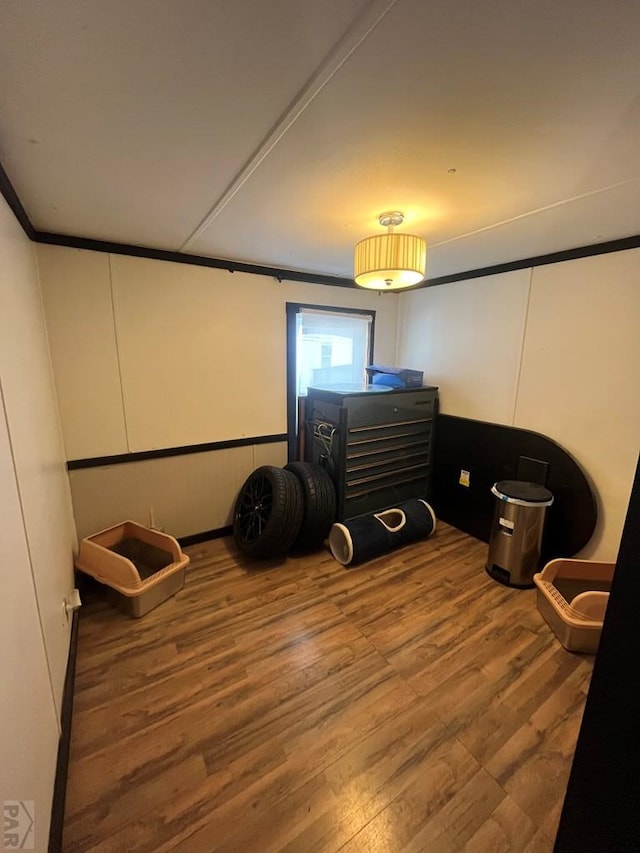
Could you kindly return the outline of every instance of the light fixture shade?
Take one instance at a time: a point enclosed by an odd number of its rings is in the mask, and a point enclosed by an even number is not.
[[[424,278],[426,267],[426,245],[424,240],[414,235],[392,232],[365,238],[355,245],[354,272],[354,279],[359,286],[370,289],[391,290],[404,288],[418,283]]]

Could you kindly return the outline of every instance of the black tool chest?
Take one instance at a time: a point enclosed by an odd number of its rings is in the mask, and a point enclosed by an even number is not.
[[[410,498],[429,498],[435,420],[438,402],[438,388],[431,386],[408,389],[387,389],[372,386],[362,390],[339,391],[309,387],[305,410],[305,460],[324,465],[332,477],[337,491],[339,521],[388,508]]]

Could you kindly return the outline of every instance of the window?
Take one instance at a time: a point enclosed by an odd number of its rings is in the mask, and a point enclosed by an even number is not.
[[[373,317],[369,314],[346,314],[335,311],[301,308],[296,314],[296,392],[298,396],[305,396],[309,386],[317,386],[336,389],[362,385],[366,378],[365,368],[370,363],[369,350],[370,328]]]
[[[375,312],[352,309],[334,308],[287,303],[287,393],[289,454],[291,459],[296,458],[296,447],[298,408],[298,398],[306,396],[308,387],[317,387],[344,390],[362,387],[366,380],[366,366],[373,362],[373,340]]]

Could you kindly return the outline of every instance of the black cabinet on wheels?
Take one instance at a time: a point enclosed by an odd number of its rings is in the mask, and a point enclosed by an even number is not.
[[[339,391],[309,387],[305,410],[305,460],[325,465],[336,486],[338,505],[338,519],[343,520],[392,507],[411,498],[429,498],[435,420],[438,402],[438,388],[431,386],[418,388],[390,390],[379,386],[371,386],[365,389]]]

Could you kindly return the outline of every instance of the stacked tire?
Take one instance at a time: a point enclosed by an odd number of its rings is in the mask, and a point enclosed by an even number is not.
[[[285,556],[290,550],[309,551],[318,548],[327,536],[336,516],[336,495],[334,485],[326,470],[317,464],[302,462],[291,462],[283,468],[267,465],[258,467],[247,479],[241,488],[235,505],[233,519],[233,535],[238,548],[249,557],[260,559]]]

